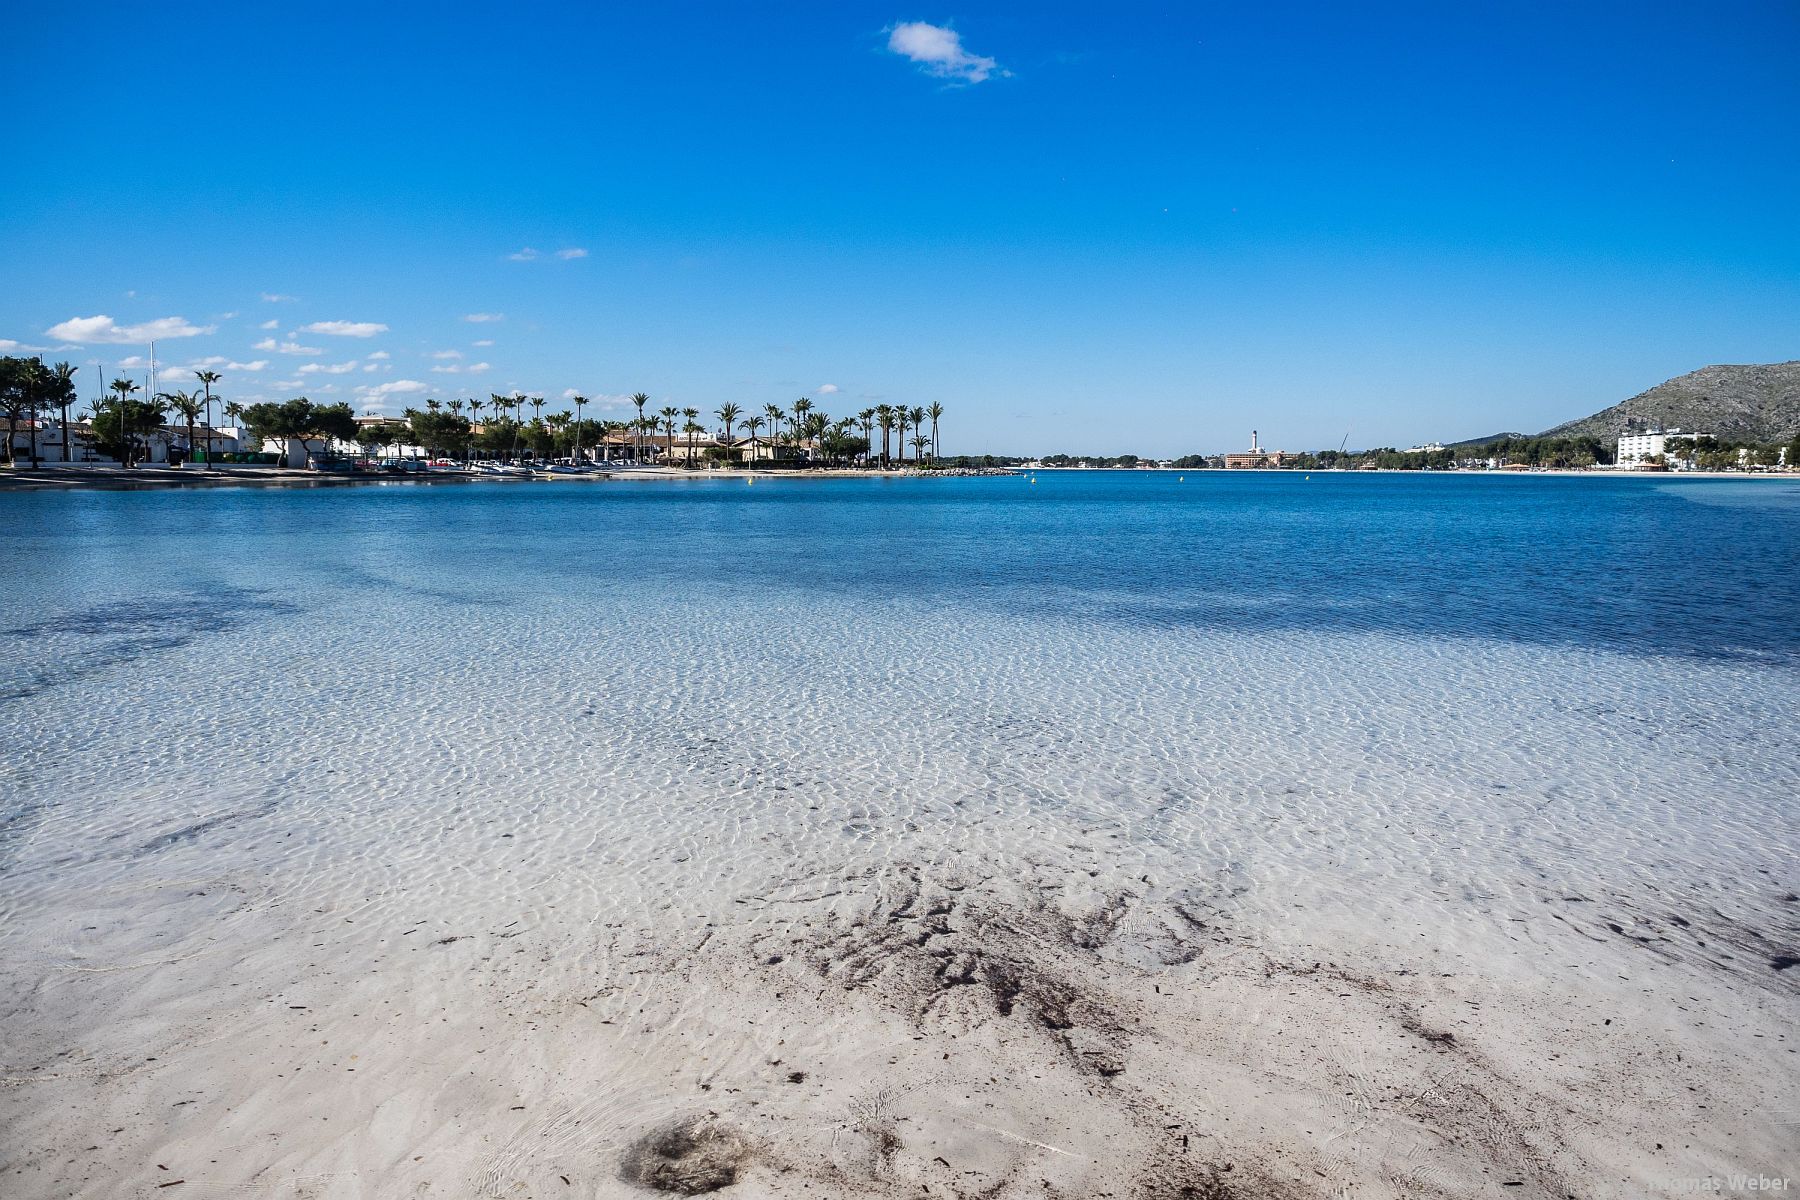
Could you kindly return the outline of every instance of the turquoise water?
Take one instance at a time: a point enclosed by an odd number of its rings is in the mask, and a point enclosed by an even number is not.
[[[1031,480],[650,481],[623,484],[449,485],[228,491],[0,494],[14,627],[42,633],[94,606],[223,593],[218,617],[229,625],[253,619],[258,600],[286,605],[368,589],[443,589],[446,604],[498,602],[511,589],[551,594],[630,581],[646,590],[696,588],[751,604],[759,594],[824,593],[878,606],[901,598],[933,605],[948,619],[962,606],[1135,626],[1356,631],[1794,664],[1800,643],[1800,482],[1523,477],[1083,472],[1043,472]]]
[[[803,936],[828,916],[768,907],[809,879],[956,879],[957,887],[1029,889],[1022,912],[1089,893],[1200,912],[1269,961],[1372,962],[1401,982],[1454,960],[1461,978],[1601,993],[1641,970],[1696,995],[1703,979],[1788,1003],[1798,972],[1776,966],[1800,944],[1800,485],[1794,482],[1396,475],[1044,472],[1032,479],[642,480],[115,492],[0,492],[8,651],[0,675],[0,1014],[29,1034],[7,1046],[8,1079],[61,1078],[69,1063],[178,1062],[200,1027],[247,1055],[301,1055],[306,1037],[273,1048],[241,998],[303,998],[309,1014],[384,962],[409,994],[507,997],[480,1027],[597,996],[678,997],[594,930],[631,931],[666,969],[749,978],[733,937]],[[417,929],[493,947],[446,979],[390,947]],[[0,1109],[52,1145],[78,1151],[92,1139],[49,1107]],[[668,1111],[674,1086],[649,1075],[615,1084],[621,1110]],[[684,1033],[723,1018],[684,1009],[666,1014],[657,1052],[681,1060]],[[1148,941],[1108,953],[1153,963],[1187,961]],[[46,1166],[41,1195],[81,1191]],[[542,955],[503,954],[518,929]],[[672,929],[700,948],[675,964]],[[275,949],[308,946],[303,969]]]

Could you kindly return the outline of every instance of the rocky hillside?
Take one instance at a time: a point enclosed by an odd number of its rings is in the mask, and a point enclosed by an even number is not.
[[[1593,436],[1611,442],[1633,421],[1639,428],[1656,426],[1708,433],[1729,439],[1784,443],[1800,435],[1800,361],[1761,365],[1713,365],[1670,380],[1590,416],[1556,426],[1540,435],[1548,437]]]

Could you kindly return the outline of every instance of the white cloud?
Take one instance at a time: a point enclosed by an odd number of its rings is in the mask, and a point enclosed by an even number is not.
[[[299,379],[294,379],[273,382],[270,386],[278,390],[285,389],[293,389],[301,387],[304,381]]]
[[[487,371],[491,369],[491,364],[484,362],[469,364],[464,368],[466,373],[478,373]]]
[[[390,359],[391,355],[386,350],[378,350],[366,356],[372,362]]]
[[[461,351],[451,350],[441,350],[431,354],[430,357],[439,360],[448,360],[459,359],[463,357]]]
[[[324,352],[319,348],[302,346],[293,341],[278,342],[273,338],[266,338],[254,344],[252,349],[277,352],[292,355],[318,355]]]
[[[403,379],[390,381],[377,385],[363,385],[354,389],[355,394],[359,397],[372,409],[382,408],[387,397],[395,395],[409,395],[429,390],[427,385],[421,381]]]
[[[363,385],[355,389],[357,394],[373,398],[377,398],[393,394],[408,394],[422,392],[428,390],[428,385],[421,381],[407,379],[391,380],[378,385]]]
[[[570,260],[586,258],[589,253],[587,249],[579,247],[570,247],[556,251],[556,257],[565,260]]]
[[[371,362],[364,365],[362,369],[364,373],[374,373],[387,369],[382,363],[376,362]]]
[[[261,323],[258,327],[263,330],[275,330],[279,328],[279,321],[275,319],[271,319]]]
[[[449,374],[458,374],[462,372],[461,366],[452,364],[450,365],[435,365],[429,368],[430,372]]]
[[[479,339],[470,344],[475,347],[490,347],[495,344],[494,339],[489,338],[487,339]]]
[[[492,323],[504,320],[504,314],[498,313],[479,312],[465,315],[463,321],[471,323]]]
[[[838,393],[840,390],[837,385],[829,383],[819,385],[816,390],[819,395],[829,395]]]
[[[290,295],[266,292],[262,292],[261,299],[265,302],[275,303],[284,302],[292,302],[298,299],[297,297]]]
[[[0,351],[8,352],[15,351],[25,351],[29,352],[42,350],[41,347],[28,346],[15,340],[0,338]]]
[[[247,362],[241,362],[231,361],[226,364],[227,370],[245,372],[260,372],[268,367],[269,361],[265,359],[259,359]]]
[[[389,331],[389,327],[384,324],[369,322],[355,322],[335,320],[316,322],[300,327],[299,332],[304,332],[337,336],[365,338]]]
[[[298,373],[303,375],[321,373],[334,375],[345,374],[355,370],[359,364],[354,360],[338,364],[331,364],[309,363],[300,367]]]
[[[506,257],[511,261],[534,261],[542,257],[541,253],[532,247],[525,247],[520,250],[510,254]]]
[[[995,73],[1007,77],[1011,73],[1000,66],[994,58],[971,54],[963,47],[959,34],[953,29],[924,22],[902,22],[889,27],[888,49],[916,64],[928,75],[970,83],[980,83]]]
[[[81,344],[131,344],[163,339],[181,338],[214,333],[217,327],[193,325],[181,317],[165,317],[130,326],[120,326],[110,316],[99,315],[92,317],[76,317],[53,326],[46,332],[51,338]]]

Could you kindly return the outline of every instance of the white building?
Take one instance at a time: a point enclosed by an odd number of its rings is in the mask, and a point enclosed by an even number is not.
[[[1701,433],[1685,433],[1678,429],[1662,430],[1658,429],[1645,432],[1620,434],[1615,462],[1619,468],[1630,468],[1643,465],[1649,459],[1658,459],[1667,463],[1666,444],[1670,438],[1682,438],[1692,442],[1712,435]],[[1683,458],[1691,457],[1691,451]]]

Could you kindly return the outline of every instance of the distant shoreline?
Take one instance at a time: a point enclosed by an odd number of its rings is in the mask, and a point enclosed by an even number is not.
[[[0,491],[71,490],[136,490],[208,487],[304,487],[421,484],[588,482],[643,480],[889,478],[903,479],[980,477],[980,472],[958,468],[936,471],[823,468],[803,470],[762,470],[698,471],[658,467],[619,468],[609,471],[602,465],[593,476],[573,475],[557,479],[496,477],[472,473],[341,474],[283,467],[232,467],[216,470],[180,467],[143,466],[132,468],[54,464],[37,467],[0,467]],[[991,476],[1020,474],[1023,468],[993,468]]]
[[[495,483],[510,484],[578,481],[579,475],[563,480],[497,478],[473,474],[428,473],[387,475],[342,475],[296,468],[240,467],[215,471],[160,467],[70,467],[58,466],[0,468],[0,491],[71,490],[137,490],[220,487],[339,487],[344,486]],[[1486,470],[1427,471],[1384,468],[1340,470],[1323,468],[1025,467],[993,468],[986,478],[1045,473],[1196,474],[1206,476],[1257,475],[1383,475],[1484,477],[1562,477],[1664,480],[1676,479],[1800,481],[1800,471],[1740,472],[1699,471],[1655,472],[1551,468],[1522,471]],[[909,479],[985,477],[970,470],[935,471],[860,469],[688,471],[682,469],[645,467],[602,471],[586,481],[766,479]]]

